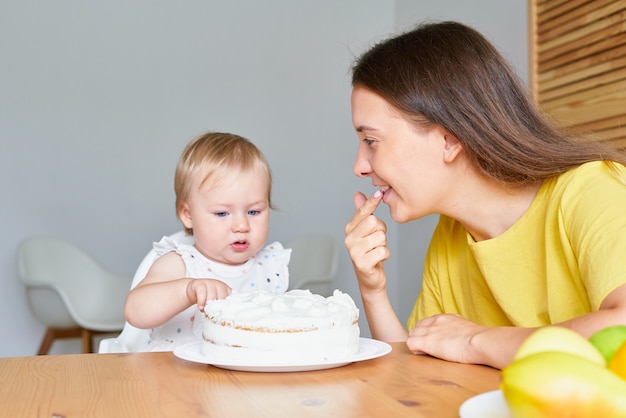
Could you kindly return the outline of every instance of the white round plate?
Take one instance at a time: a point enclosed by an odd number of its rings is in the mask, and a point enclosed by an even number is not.
[[[504,398],[501,390],[495,390],[477,395],[465,401],[461,406],[459,410],[459,414],[461,418],[511,418],[512,416]]]
[[[306,362],[266,362],[251,360],[245,363],[233,361],[225,358],[215,357],[209,358],[201,353],[201,348],[202,342],[196,342],[183,345],[174,350],[174,355],[181,359],[193,362],[206,364],[225,369],[242,371],[263,372],[290,372],[320,370],[340,367],[354,362],[363,361],[380,357],[388,354],[391,350],[391,346],[384,342],[366,338],[360,338],[358,352],[352,356],[342,359],[325,362],[316,361]]]

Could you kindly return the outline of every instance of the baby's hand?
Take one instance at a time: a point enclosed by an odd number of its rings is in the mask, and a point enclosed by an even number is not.
[[[207,301],[221,299],[225,298],[232,293],[232,289],[225,283],[215,279],[193,279],[189,281],[186,289],[187,295],[190,301],[198,306],[199,310],[203,312]]]

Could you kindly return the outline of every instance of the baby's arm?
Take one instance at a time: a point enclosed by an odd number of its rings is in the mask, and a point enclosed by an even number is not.
[[[214,279],[193,279],[185,277],[186,271],[184,263],[180,255],[174,252],[169,252],[156,260],[145,277],[127,296],[124,312],[127,321],[132,325],[138,328],[148,329],[160,326],[193,304],[197,304],[202,311],[207,300],[224,298],[231,293],[230,287],[221,281]]]

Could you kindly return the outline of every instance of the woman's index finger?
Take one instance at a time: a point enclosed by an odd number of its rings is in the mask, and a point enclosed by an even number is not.
[[[361,217],[365,217],[373,214],[376,209],[380,203],[382,199],[382,193],[380,190],[376,190],[376,192],[366,200],[363,203],[358,209],[358,213]],[[355,198],[355,205],[356,203],[356,196]]]

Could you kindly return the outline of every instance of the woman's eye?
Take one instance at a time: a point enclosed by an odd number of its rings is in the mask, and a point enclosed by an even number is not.
[[[365,144],[370,145],[376,141],[373,140],[368,138],[364,138],[363,141]]]
[[[249,210],[248,213],[248,215],[255,216],[261,213],[261,211],[259,210]]]
[[[228,213],[224,211],[220,212],[215,212],[215,215],[218,217],[223,217],[227,216]]]

